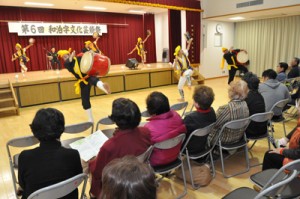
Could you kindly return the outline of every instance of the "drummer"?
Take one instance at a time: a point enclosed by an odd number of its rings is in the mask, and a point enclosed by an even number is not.
[[[96,86],[101,90],[107,94],[110,94],[110,88],[108,84],[107,83],[103,83],[98,77],[94,76],[89,76],[85,74],[81,73],[79,64],[77,63],[80,63],[80,57],[76,58],[74,50],[71,54],[71,49],[67,50],[61,50],[56,53],[64,60],[64,65],[68,70],[70,72],[76,77],[78,81],[75,84],[75,93],[77,94],[81,94],[82,105],[88,116],[90,122],[94,122],[91,108],[90,97],[90,93],[91,87],[92,85]]]
[[[229,74],[228,83],[229,84],[233,81],[237,70],[239,70],[244,73],[247,73],[248,71],[248,69],[243,65],[238,62],[237,62],[236,58],[236,54],[241,51],[243,51],[247,52],[244,50],[230,48],[228,51],[228,49],[223,47],[222,50],[223,54],[224,53],[221,65],[221,69],[225,68],[224,67],[225,59],[228,65]]]
[[[91,50],[96,53],[100,53],[100,51],[99,50],[95,48],[94,43],[92,43],[92,42],[88,40],[89,41],[85,41],[85,46],[82,50],[83,54],[84,53]]]

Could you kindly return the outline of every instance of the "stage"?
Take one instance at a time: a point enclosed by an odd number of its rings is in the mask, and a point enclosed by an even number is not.
[[[12,84],[16,94],[20,107],[23,107],[41,104],[80,98],[80,95],[76,95],[74,91],[74,84],[76,80],[72,74],[67,71],[67,69],[61,69],[63,70],[29,71],[23,77],[21,73],[13,73],[1,74],[0,78],[2,82],[9,79]],[[132,70],[122,65],[112,65],[107,76],[101,78],[102,81],[110,84],[112,94],[113,93],[153,87],[174,84],[178,80],[174,77],[173,70],[168,63],[151,63],[143,66],[140,64],[138,68]],[[93,87],[90,94],[92,96],[104,95],[103,92]]]

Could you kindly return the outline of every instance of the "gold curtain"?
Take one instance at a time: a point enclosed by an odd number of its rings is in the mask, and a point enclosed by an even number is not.
[[[294,57],[300,57],[300,16],[291,16],[289,17],[285,17],[269,19],[258,20],[243,22],[239,22],[235,24],[235,37],[234,46],[235,48],[246,49],[248,52],[250,61],[250,65],[249,70],[256,74],[260,77],[264,70],[271,68],[275,69],[279,62],[286,62],[289,64],[290,60]]]

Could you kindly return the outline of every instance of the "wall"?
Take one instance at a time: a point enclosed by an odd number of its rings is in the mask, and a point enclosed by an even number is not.
[[[264,9],[280,7],[293,5],[298,4],[300,3],[299,0],[264,0],[264,3],[261,5],[252,6],[243,8],[236,8],[236,4],[244,2],[251,1],[252,0],[226,0],[228,1],[220,0],[201,0],[201,6],[204,11],[203,16],[203,18],[209,17],[213,17],[222,15],[238,13],[243,12],[259,10]]]
[[[155,26],[156,48],[156,58],[157,62],[162,62],[162,56],[163,48],[168,48],[169,50],[169,39],[168,20],[168,12],[164,12],[164,13],[155,14]]]
[[[200,58],[201,62],[199,70],[202,75],[206,78],[210,78],[224,76],[228,75],[228,71],[225,64],[224,70],[220,70],[220,65],[222,58],[223,54],[221,50],[222,47],[214,47],[214,36],[216,32],[216,25],[221,24],[223,28],[222,42],[222,46],[229,48],[233,46],[234,40],[234,23],[226,22],[220,22],[214,21],[202,20],[201,41],[201,49]]]

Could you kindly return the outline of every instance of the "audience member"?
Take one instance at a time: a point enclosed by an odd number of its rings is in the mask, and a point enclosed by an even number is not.
[[[144,126],[150,130],[152,144],[164,141],[168,139],[173,138],[183,133],[186,133],[186,128],[183,121],[178,113],[170,109],[169,101],[167,97],[163,93],[159,92],[153,92],[147,97],[146,102],[147,106],[147,110],[151,116],[148,120],[149,122]],[[151,156],[150,161],[152,166],[164,165],[170,163],[175,160],[178,156],[180,150],[181,144],[171,149],[163,150],[154,149]]]
[[[34,149],[22,151],[19,157],[18,178],[21,189],[23,189],[22,198],[27,198],[32,193],[40,189],[65,180],[82,173],[82,168],[79,154],[77,150],[63,148],[59,140],[61,135],[64,131],[65,125],[64,115],[60,111],[50,108],[46,109],[40,109],[36,114],[31,125],[30,126],[33,134],[40,142],[40,146]],[[76,189],[65,197],[63,198],[78,198],[78,190]]]
[[[138,127],[141,120],[141,114],[137,104],[129,99],[120,98],[115,100],[114,101],[112,107],[112,113],[110,117],[116,124],[117,128],[114,134],[114,136],[104,143],[99,152],[97,156],[94,160],[90,161],[89,166],[92,177],[91,188],[90,193],[92,197],[99,196],[101,192],[102,188],[102,172],[104,167],[112,160],[116,158],[120,158],[128,155],[132,155],[137,156],[145,152],[151,144],[150,139],[150,133],[148,129],[144,127]]]
[[[216,115],[214,110],[211,106],[214,100],[214,94],[213,90],[209,87],[202,85],[204,86],[199,86],[195,87],[193,97],[194,103],[196,110],[191,113],[190,113],[184,118],[184,122],[186,126],[187,130],[187,133],[185,141],[186,141],[192,132],[200,128],[203,128],[215,122],[216,120]],[[198,153],[204,150],[207,142],[207,139],[208,135],[203,137],[199,137],[193,136],[189,142],[187,146],[189,152],[194,153]]]
[[[286,71],[288,68],[288,64],[284,62],[280,62],[278,65],[276,71],[277,69],[277,75],[276,79],[281,82],[285,80],[287,78]]]
[[[103,170],[103,174],[102,179],[103,185],[101,194],[100,198],[103,199],[147,199],[157,199],[156,188],[155,175],[151,168],[147,164],[139,162],[137,158],[133,156],[126,156],[120,159],[115,159],[108,163]]]
[[[270,111],[273,105],[279,101],[285,99],[291,99],[289,92],[286,86],[276,80],[277,75],[275,71],[271,69],[267,69],[262,73],[263,81],[264,82],[259,85],[259,91],[263,97],[265,102],[266,110],[266,111]],[[273,119],[280,119],[282,116],[282,112],[283,111],[278,108],[273,110],[274,114]]]
[[[218,138],[218,134],[224,124],[230,121],[240,119],[247,118],[249,115],[249,111],[245,99],[247,96],[248,90],[247,83],[244,81],[240,80],[235,82],[231,82],[228,91],[228,95],[230,100],[228,104],[219,107],[216,114],[217,116],[217,120],[215,125],[208,137],[209,140],[212,144]],[[239,141],[240,141],[244,134],[244,132],[242,131],[237,131],[226,129],[225,130],[220,138],[222,143],[227,144],[235,143]]]
[[[299,129],[300,123],[300,119],[298,119],[298,123],[296,128],[287,135],[287,137],[277,140],[276,143],[278,148],[266,152],[264,157],[262,170],[273,169],[271,168],[279,169],[284,165],[294,160],[300,159],[300,127]],[[286,147],[288,143],[289,143],[289,147]],[[299,108],[298,110],[298,115],[299,113]]]
[[[300,76],[299,66],[298,66],[300,61],[299,58],[295,57],[291,60],[290,64],[291,68],[291,69],[289,73],[288,74],[288,79],[298,77]]]
[[[265,111],[265,104],[264,99],[260,93],[259,94],[258,89],[260,81],[256,75],[250,72],[247,72],[242,79],[243,80],[247,83],[249,91],[247,96],[245,100],[247,104],[249,110],[249,114],[250,116],[257,113],[264,113]],[[265,134],[267,131],[267,122],[257,122],[251,121],[247,129],[246,128],[246,133],[247,137],[257,137],[257,136]]]

